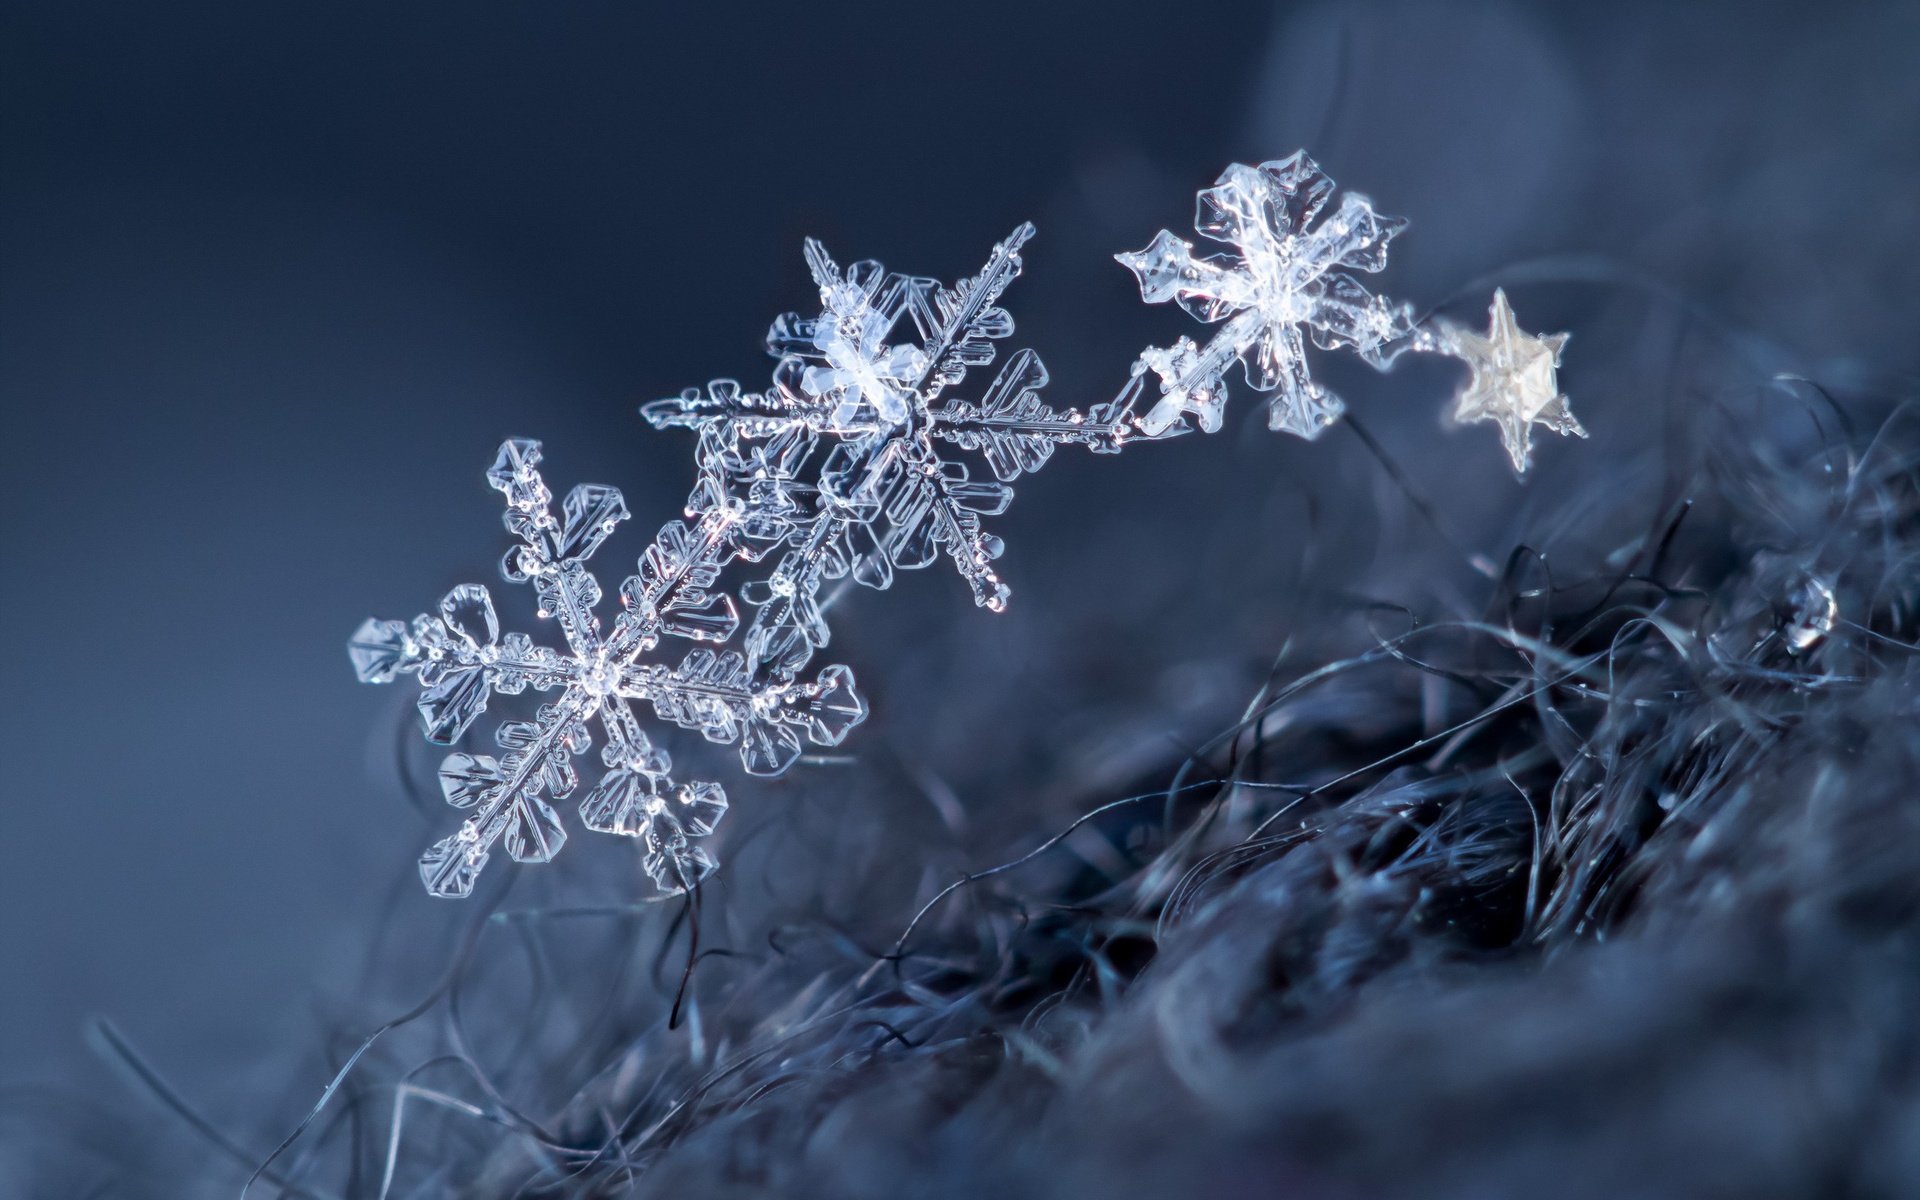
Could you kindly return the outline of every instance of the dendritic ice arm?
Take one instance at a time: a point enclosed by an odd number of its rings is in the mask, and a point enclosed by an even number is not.
[[[997,479],[1006,482],[1042,468],[1059,445],[1083,445],[1100,454],[1119,451],[1135,429],[1126,406],[1102,405],[1085,414],[1073,409],[1055,411],[1038,396],[1049,376],[1037,353],[1023,349],[1011,358],[978,403],[957,399],[932,410],[932,436],[966,450],[981,451]]]
[[[1335,191],[1334,182],[1303,152],[1256,167],[1234,163],[1198,198],[1195,229],[1206,238],[1232,246],[1238,253],[1196,256],[1191,243],[1164,229],[1142,250],[1115,256],[1138,277],[1143,297],[1149,304],[1173,300],[1197,320],[1223,325],[1204,346],[1182,336],[1172,347],[1145,350],[1135,373],[1150,371],[1159,378],[1161,398],[1137,423],[1148,438],[1181,431],[1183,417],[1191,414],[1204,432],[1220,429],[1227,392],[1224,374],[1237,360],[1252,388],[1269,393],[1269,427],[1313,439],[1338,420],[1345,403],[1311,378],[1305,358],[1305,339],[1324,350],[1350,348],[1375,367],[1385,366],[1387,348],[1413,331],[1412,310],[1371,293],[1350,271],[1375,273],[1385,268],[1388,243],[1407,222],[1378,214],[1364,197],[1348,192],[1334,212],[1315,223]]]
[[[1517,475],[1524,477],[1531,464],[1531,426],[1538,424],[1558,434],[1587,438],[1588,434],[1569,410],[1567,397],[1558,391],[1556,372],[1570,334],[1531,335],[1520,330],[1504,290],[1496,289],[1489,313],[1489,330],[1484,336],[1448,321],[1437,323],[1437,351],[1462,359],[1471,373],[1456,396],[1451,418],[1458,423],[1493,422],[1499,427],[1502,442]]]
[[[721,566],[739,551],[740,521],[724,509],[692,527],[670,521],[621,588],[623,610],[605,639],[595,610],[603,593],[584,563],[629,514],[617,489],[584,484],[569,492],[558,520],[539,470],[540,446],[529,439],[509,439],[486,477],[507,498],[506,526],[518,539],[501,565],[505,579],[534,585],[543,617],[556,621],[566,642],[566,653],[535,646],[525,634],[502,634],[491,596],[481,584],[462,584],[444,597],[435,616],[364,622],[348,647],[360,679],[380,684],[416,672],[423,690],[418,704],[429,740],[452,745],[479,718],[495,693],[558,692],[531,720],[506,722],[495,733],[504,756],[451,753],[440,770],[447,801],[474,814],[420,859],[422,879],[436,896],[466,896],[498,843],[518,862],[548,862],[566,841],[564,826],[543,797],[565,798],[579,785],[573,759],[588,748],[594,723],[602,729],[604,773],[579,806],[588,828],[638,838],[648,874],[667,893],[686,890],[715,865],[696,840],[710,833],[727,807],[723,790],[714,783],[672,784],[669,758],[642,731],[631,702],[647,701],[659,716],[720,741],[739,744],[748,769],[778,772],[797,759],[802,733],[819,744],[833,745],[866,714],[848,671],[829,667],[813,682],[764,685],[710,667],[712,651],[695,650],[677,671],[636,662],[664,636],[724,642],[738,625],[729,597],[707,592]]]

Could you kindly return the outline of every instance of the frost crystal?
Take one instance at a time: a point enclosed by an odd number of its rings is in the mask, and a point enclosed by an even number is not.
[[[1053,409],[1039,398],[1048,376],[1039,356],[1025,349],[1014,353],[976,401],[947,395],[975,368],[989,365],[1014,323],[998,299],[1021,270],[1019,251],[1034,229],[1024,224],[994,248],[981,272],[948,288],[933,279],[890,273],[876,261],[857,262],[842,272],[817,241],[806,242],[806,257],[823,306],[817,316],[789,314],[774,321],[766,343],[778,362],[766,394],[747,393],[729,379],[642,407],[653,426],[698,429],[701,467],[732,501],[759,515],[763,543],[784,548],[770,577],[742,588],[741,596],[758,610],[743,642],[751,668],[774,679],[786,678],[829,640],[821,593],[825,582],[844,579],[884,590],[899,570],[920,568],[946,555],[968,585],[977,604],[998,611],[1010,592],[992,567],[1003,546],[980,522],[1005,510],[1014,494],[1009,482],[1043,465],[1059,444],[1116,452],[1134,431],[1129,401],[1115,401],[1086,412]],[[961,452],[976,452],[993,478],[981,480]]]
[[[1539,424],[1560,435],[1589,436],[1569,410],[1567,398],[1558,393],[1556,375],[1562,350],[1571,335],[1565,333],[1543,336],[1528,335],[1520,330],[1504,291],[1496,289],[1489,316],[1489,332],[1484,336],[1450,323],[1440,325],[1439,349],[1466,362],[1472,375],[1457,395],[1451,418],[1460,423],[1491,421],[1499,426],[1502,442],[1517,475],[1524,476],[1530,466],[1532,425]]]
[[[640,839],[645,869],[665,892],[683,891],[715,866],[712,857],[694,841],[710,833],[727,807],[723,790],[714,783],[672,784],[669,758],[643,732],[632,703],[647,701],[659,717],[722,743],[737,744],[748,772],[777,775],[800,756],[803,735],[818,745],[835,746],[866,713],[846,667],[827,667],[811,682],[757,680],[739,654],[698,647],[673,668],[639,661],[666,636],[716,644],[731,638],[739,621],[731,598],[708,590],[728,561],[753,555],[753,522],[703,480],[688,508],[693,522],[668,521],[620,589],[621,611],[604,637],[595,610],[603,593],[585,562],[629,513],[617,488],[585,483],[568,493],[557,520],[539,466],[540,443],[518,438],[505,442],[486,478],[506,499],[505,526],[518,539],[501,565],[505,579],[534,585],[543,617],[556,621],[568,646],[564,653],[535,645],[525,634],[502,634],[491,596],[481,584],[462,584],[447,594],[436,611],[410,622],[370,619],[348,647],[361,681],[382,683],[416,672],[423,690],[418,703],[429,740],[453,745],[486,709],[494,693],[557,692],[531,719],[501,723],[495,735],[504,757],[458,752],[448,755],[439,774],[448,803],[473,812],[456,833],[435,844],[419,861],[423,881],[435,896],[465,897],[498,842],[520,862],[548,862],[567,839],[559,817],[543,798],[564,799],[578,786],[573,758],[589,748],[591,725],[600,726],[605,772],[579,806],[588,828]]]
[[[1335,190],[1334,182],[1303,152],[1258,166],[1231,164],[1212,187],[1199,194],[1194,228],[1203,236],[1234,247],[1239,253],[1195,257],[1191,243],[1164,229],[1142,250],[1115,256],[1138,277],[1143,299],[1152,304],[1172,300],[1201,322],[1227,322],[1203,348],[1184,336],[1172,348],[1145,351],[1139,369],[1159,376],[1162,399],[1140,419],[1140,430],[1151,438],[1175,429],[1189,412],[1210,433],[1220,428],[1226,396],[1225,372],[1238,359],[1251,387],[1275,394],[1269,402],[1269,427],[1313,439],[1340,418],[1345,403],[1312,379],[1306,364],[1303,334],[1324,350],[1351,348],[1377,368],[1386,365],[1385,347],[1413,330],[1411,310],[1370,293],[1349,271],[1379,272],[1385,267],[1387,243],[1407,222],[1376,213],[1364,197],[1348,192],[1332,215],[1314,224]]]

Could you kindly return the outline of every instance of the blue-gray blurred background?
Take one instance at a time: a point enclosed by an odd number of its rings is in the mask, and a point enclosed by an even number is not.
[[[1053,371],[1057,404],[1105,400],[1140,346],[1195,330],[1180,312],[1145,308],[1111,254],[1191,221],[1191,196],[1224,166],[1309,148],[1338,180],[1413,221],[1381,283],[1389,293],[1474,319],[1503,282],[1528,327],[1575,331],[1562,380],[1593,441],[1543,446],[1537,483],[1516,486],[1488,429],[1445,433],[1434,416],[1453,378],[1428,364],[1382,378],[1326,363],[1357,416],[1465,537],[1495,553],[1532,527],[1575,520],[1560,501],[1672,430],[1683,408],[1791,371],[1846,389],[1911,379],[1920,362],[1920,5],[1419,3],[818,5],[0,4],[0,386],[6,464],[0,540],[0,793],[9,837],[0,880],[0,1082],[44,1081],[105,1095],[120,1082],[87,1049],[88,1019],[103,1014],[219,1122],[243,1123],[266,1093],[297,1113],[325,1077],[312,1053],[320,1035],[412,998],[408,953],[430,975],[461,912],[420,892],[410,862],[450,819],[410,803],[402,780],[431,772],[403,691],[354,684],[342,641],[364,615],[411,616],[461,580],[490,580],[503,535],[481,472],[504,434],[544,438],[552,483],[617,483],[637,518],[604,553],[611,582],[687,489],[687,442],[646,429],[634,405],[719,375],[764,381],[766,322],[811,300],[799,239],[818,235],[839,255],[952,279],[1021,219],[1041,228],[1008,306]],[[907,778],[971,815],[981,848],[1027,845],[1048,820],[1153,769],[1236,710],[1286,636],[1288,603],[1308,581],[1392,580],[1395,531],[1367,516],[1390,489],[1364,445],[1339,431],[1313,446],[1268,435],[1243,395],[1223,435],[1101,459],[1060,455],[1001,522],[1013,611],[991,617],[938,568],[842,608],[834,658],[854,663],[877,711],[834,776],[853,793]],[[810,800],[822,785],[729,783],[737,815]],[[420,938],[364,969],[394,918]],[[625,853],[576,837],[568,859]]]

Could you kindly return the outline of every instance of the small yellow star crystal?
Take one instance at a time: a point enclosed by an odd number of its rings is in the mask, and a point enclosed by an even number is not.
[[[1471,377],[1456,397],[1451,419],[1461,424],[1491,420],[1499,425],[1504,446],[1518,476],[1524,476],[1530,465],[1532,424],[1540,424],[1561,435],[1589,436],[1569,410],[1567,397],[1557,392],[1556,370],[1569,333],[1537,336],[1520,331],[1504,291],[1495,290],[1487,335],[1446,324],[1442,340],[1445,351],[1463,360],[1471,369]]]

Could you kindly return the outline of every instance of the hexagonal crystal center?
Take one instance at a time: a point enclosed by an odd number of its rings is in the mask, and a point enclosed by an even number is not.
[[[596,696],[605,696],[614,692],[619,682],[620,674],[618,669],[601,658],[596,657],[588,663],[580,678],[580,685],[589,693]]]

